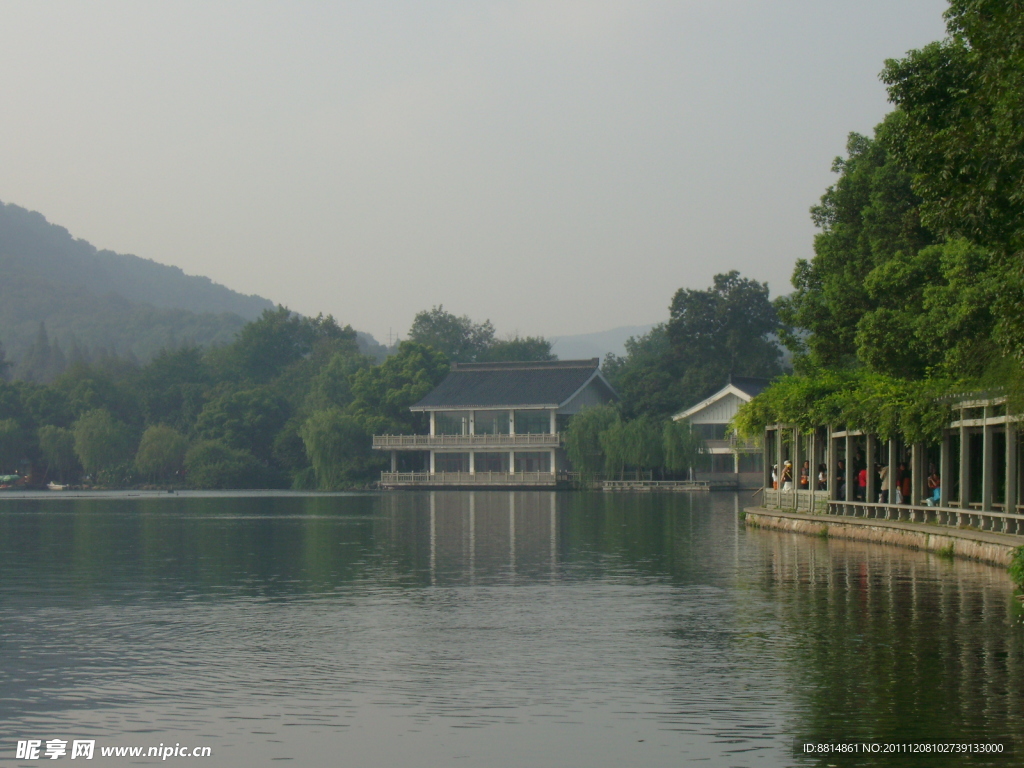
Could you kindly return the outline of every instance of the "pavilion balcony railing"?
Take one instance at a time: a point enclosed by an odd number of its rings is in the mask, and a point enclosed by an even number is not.
[[[864,502],[829,499],[827,491],[778,490],[763,488],[764,506],[777,509],[845,517],[916,523],[929,523],[937,525],[1024,536],[1024,514],[986,509]]]
[[[372,445],[373,449],[425,449],[446,447],[461,448],[486,447],[559,447],[561,443],[561,435],[557,433],[540,433],[536,434],[489,434],[445,435],[374,435]]]
[[[741,453],[754,452],[758,452],[762,450],[761,444],[754,440],[748,440],[742,439],[734,435],[721,439],[710,439],[704,440],[705,447],[711,452],[736,452]]]
[[[531,471],[515,472],[483,471],[485,472],[381,472],[381,486],[474,486],[555,485],[558,477],[550,472]]]

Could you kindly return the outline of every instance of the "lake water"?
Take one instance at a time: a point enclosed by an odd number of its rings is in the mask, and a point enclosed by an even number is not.
[[[748,495],[424,492],[330,496],[0,499],[0,765],[40,765],[15,759],[17,740],[96,740],[95,765],[154,764],[156,758],[100,758],[101,745],[210,746],[210,759],[167,758],[167,764],[358,766],[646,766],[1011,765],[1024,763],[1024,625],[1004,570],[915,551],[744,528],[738,510]],[[794,744],[839,739],[1005,741],[1014,758],[805,758]]]

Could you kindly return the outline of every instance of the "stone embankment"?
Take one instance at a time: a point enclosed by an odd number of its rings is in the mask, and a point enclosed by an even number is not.
[[[943,527],[932,524],[849,518],[786,512],[758,507],[745,509],[745,521],[747,525],[819,536],[877,542],[953,555],[1007,567],[1013,558],[1014,550],[1024,544],[1024,537],[969,529]]]

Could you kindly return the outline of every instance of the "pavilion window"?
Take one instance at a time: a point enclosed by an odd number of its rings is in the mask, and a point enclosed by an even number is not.
[[[469,472],[469,453],[459,453],[437,452],[434,457],[435,461],[435,472]]]
[[[477,473],[486,472],[509,472],[509,452],[477,452],[475,455],[475,470]]]
[[[727,436],[727,424],[704,423],[692,424],[693,431],[703,440],[724,440]]]
[[[439,411],[435,413],[435,434],[440,435],[464,435],[469,434],[469,413],[457,411],[449,412]]]
[[[495,411],[476,411],[474,419],[474,428],[475,434],[480,435],[485,434],[490,435],[509,434],[510,430],[510,424],[507,410]]]
[[[550,452],[515,452],[515,472],[551,472],[551,467],[550,461],[551,457]]]
[[[516,434],[546,434],[550,433],[550,413],[546,410],[517,410],[515,413],[515,430]]]

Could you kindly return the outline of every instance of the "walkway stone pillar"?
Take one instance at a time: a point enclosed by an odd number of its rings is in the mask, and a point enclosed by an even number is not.
[[[855,475],[853,459],[854,451],[854,438],[847,432],[845,439],[845,501],[853,501],[854,499],[856,477]]]
[[[962,425],[959,430],[960,434],[960,451],[958,473],[959,471],[959,505],[961,509],[967,509],[969,505],[969,457],[970,445],[969,436],[966,428]],[[961,420],[963,417],[963,411],[961,411]]]
[[[792,453],[792,471],[793,505],[793,509],[799,510],[800,506],[799,483],[799,475],[802,462],[802,455],[801,434],[799,428],[793,426],[792,431],[793,448]]]
[[[982,455],[982,509],[991,511],[994,497],[994,452],[993,427],[987,423],[987,417],[983,426]],[[986,407],[983,412],[987,415],[990,408]]]
[[[770,488],[771,478],[771,467],[770,452],[768,448],[774,436],[771,430],[766,428],[763,443],[763,457],[762,467],[763,483],[762,487],[766,489]],[[766,500],[762,498],[762,504]]]
[[[828,446],[827,489],[829,499],[834,500],[838,500],[838,459],[837,440],[839,439],[832,436],[832,429],[830,425],[828,432]]]
[[[878,498],[878,492],[874,467],[877,462],[877,436],[873,434],[869,434],[865,436],[866,445],[865,452],[865,458],[867,470],[867,481],[865,493],[865,501],[869,503],[876,503]]]
[[[1005,512],[1016,513],[1019,494],[1018,481],[1019,477],[1018,460],[1018,427],[1016,423],[1007,421],[1006,426],[1006,482],[1005,486],[1006,492],[1006,505]]]
[[[944,430],[942,438],[939,473],[940,475],[940,495],[939,506],[948,508],[950,500],[950,487],[952,476],[951,435],[948,430]]]
[[[782,440],[783,430],[781,425],[777,425],[776,430],[776,454],[775,458],[777,483],[778,489],[780,493],[783,485],[781,480],[784,462],[783,461],[782,453],[783,439]],[[781,500],[781,496],[778,498]]]
[[[918,506],[924,504],[926,471],[925,462],[925,446],[921,443],[913,443],[911,450],[911,471],[912,475],[911,494],[911,503]]]
[[[898,443],[896,439],[890,439],[888,442],[888,456],[889,468],[887,478],[888,493],[887,498],[889,504],[896,504],[896,490],[899,486],[898,469]]]

